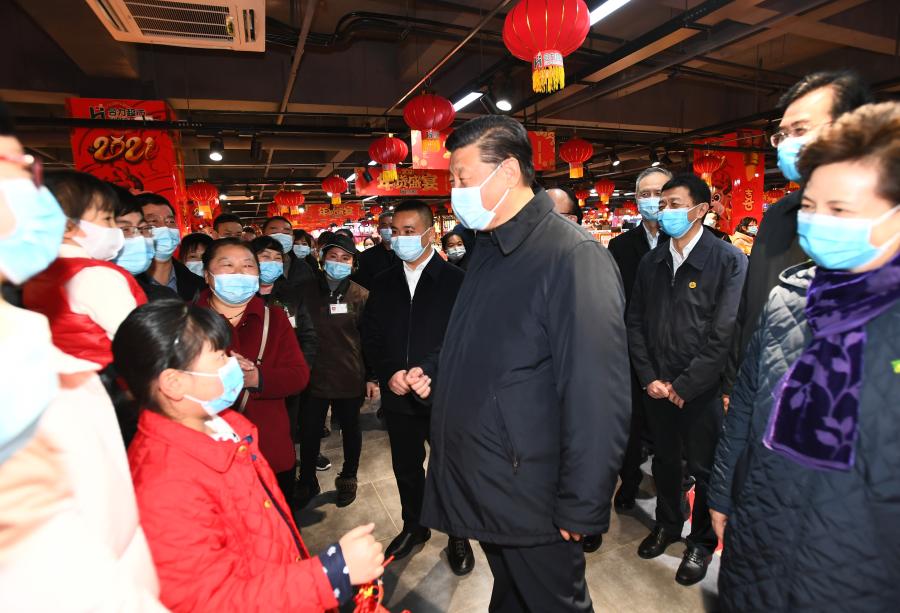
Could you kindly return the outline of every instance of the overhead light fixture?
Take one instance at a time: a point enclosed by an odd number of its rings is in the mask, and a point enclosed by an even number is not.
[[[356,179],[356,173],[353,173],[345,179],[349,183],[354,182]]]
[[[209,159],[213,161],[218,162],[222,161],[224,156],[224,146],[223,141],[219,136],[211,140],[209,150]]]
[[[225,193],[221,193],[219,196],[219,200],[226,201],[224,200],[228,200],[228,195]]]
[[[372,160],[371,159],[367,166],[376,166],[378,163],[376,161]]]
[[[609,159],[613,167],[615,167],[621,164],[621,161],[615,152],[616,151],[612,151],[609,155]]]
[[[658,167],[661,163],[658,155],[655,148],[651,148],[649,158],[651,163],[651,167]]]
[[[474,91],[469,93],[464,96],[459,100],[453,104],[454,111],[459,111],[473,102],[479,99],[484,95],[483,92],[476,92]]]
[[[607,0],[589,13],[590,25],[592,26],[609,15],[627,4],[631,0]]]
[[[512,104],[508,100],[504,99],[499,99],[496,103],[496,107],[500,110],[505,112],[509,112],[512,108]]]

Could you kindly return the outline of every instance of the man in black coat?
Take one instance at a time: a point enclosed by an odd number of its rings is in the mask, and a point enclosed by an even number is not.
[[[386,212],[379,217],[379,233],[382,239],[380,243],[374,247],[364,251],[358,257],[358,268],[351,279],[366,289],[371,289],[375,276],[400,263],[392,249],[391,238],[392,213]]]
[[[480,540],[494,577],[490,611],[580,612],[593,610],[584,575],[585,563],[581,540],[584,535],[604,533],[609,527],[610,503],[627,437],[630,397],[621,282],[612,257],[589,233],[553,212],[553,203],[544,191],[532,192],[533,169],[531,145],[523,125],[508,116],[481,116],[459,127],[448,139],[453,209],[462,223],[477,232],[476,246],[448,327],[436,370],[432,362],[410,372],[407,377],[415,392],[430,396],[430,379],[435,382],[431,434],[432,446],[422,517],[423,524],[448,533]]]
[[[656,524],[651,534],[639,545],[638,554],[647,560],[663,554],[669,544],[679,540],[684,521],[681,509],[682,459],[686,456],[688,471],[697,480],[688,546],[675,577],[680,584],[693,585],[703,579],[717,543],[707,507],[707,491],[715,447],[724,412],[721,394],[721,377],[730,347],[735,319],[747,267],[746,256],[733,245],[720,240],[701,223],[710,205],[710,188],[694,174],[676,176],[662,187],[659,224],[670,237],[641,259],[627,315],[628,338],[631,360],[644,393],[647,420],[654,439],[653,474],[657,490]]]
[[[661,241],[665,241],[669,238],[660,231],[658,222],[659,202],[663,185],[672,178],[672,173],[662,167],[652,167],[644,170],[637,177],[635,194],[642,220],[638,226],[612,239],[609,244],[609,250],[617,263],[622,279],[627,309],[630,301],[639,263],[643,257]],[[641,468],[644,422],[643,391],[632,367],[632,413],[628,444],[620,471],[621,485],[614,499],[614,506],[621,510],[633,509],[643,476]]]
[[[179,261],[173,258],[174,248],[161,249],[159,241],[155,241],[156,254],[150,268],[144,273],[136,277],[139,283],[145,283],[168,288],[175,292],[183,301],[193,301],[206,284],[203,278],[193,273]],[[167,228],[178,231],[174,209],[167,199],[157,194],[145,193],[136,195],[136,200],[140,203],[145,220],[152,228]]]
[[[385,556],[399,559],[408,555],[414,547],[430,538],[430,531],[421,525],[420,517],[425,486],[425,444],[429,439],[430,407],[411,392],[406,380],[407,371],[440,347],[465,273],[437,255],[432,244],[434,217],[428,206],[421,201],[413,200],[399,205],[393,215],[392,230],[398,242],[394,250],[401,262],[375,277],[361,325],[364,352],[382,391],[382,404],[391,444],[392,462],[402,504],[403,530],[386,549]],[[454,573],[461,576],[470,572],[475,564],[472,550],[467,540],[449,536],[448,560]]]

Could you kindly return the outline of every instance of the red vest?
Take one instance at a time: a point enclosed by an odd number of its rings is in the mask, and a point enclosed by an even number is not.
[[[23,289],[23,303],[27,308],[45,315],[49,321],[54,344],[64,353],[99,364],[103,369],[113,361],[110,339],[103,328],[86,315],[74,313],[69,304],[65,286],[77,273],[86,268],[97,266],[113,269],[123,275],[138,306],[147,303],[146,295],[131,274],[113,263],[89,258],[69,258],[59,257],[47,269],[26,283]]]

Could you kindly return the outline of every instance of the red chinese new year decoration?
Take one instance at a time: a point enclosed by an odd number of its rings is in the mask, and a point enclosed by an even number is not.
[[[799,189],[800,189],[800,185],[797,183],[792,181],[787,184],[784,189],[786,193],[790,193]]]
[[[376,206],[372,206],[369,210],[369,213],[374,216],[378,216],[379,215],[383,212],[383,208],[378,205],[374,205]]]
[[[773,204],[785,196],[785,190],[778,188],[774,188],[766,191],[765,195],[766,203]]]
[[[341,204],[341,194],[348,190],[348,184],[346,180],[339,176],[333,175],[322,181],[322,189],[331,195],[331,200],[332,204]]]
[[[590,29],[589,9],[583,0],[522,0],[507,14],[503,29],[503,41],[510,53],[519,59],[532,62],[532,79],[533,91],[537,93],[548,93],[562,89],[565,85],[563,59],[582,45]]]
[[[712,175],[722,167],[725,163],[724,157],[707,154],[694,159],[694,170],[708,185],[712,186]]]
[[[200,218],[211,219],[213,215],[212,208],[217,202],[219,194],[218,190],[215,186],[203,181],[198,181],[187,186],[187,197],[197,205],[194,211],[194,216]]]
[[[585,204],[585,202],[590,195],[590,190],[582,189],[575,192],[575,195],[578,201],[578,206],[582,208]]]
[[[608,204],[611,196],[615,190],[615,183],[608,179],[604,179],[597,182],[594,187],[603,205]]]
[[[569,164],[569,178],[583,178],[583,163],[591,159],[594,153],[592,144],[585,140],[577,137],[574,137],[561,146],[559,152],[560,158]]]
[[[451,126],[455,118],[455,110],[450,100],[434,94],[424,93],[411,99],[404,108],[404,120],[411,129],[421,131],[423,135],[422,150],[426,152],[437,152],[441,146],[440,133]]]
[[[404,161],[409,153],[409,149],[405,142],[400,139],[391,135],[380,138],[373,142],[369,149],[370,158],[382,165],[382,177],[384,181],[389,182],[397,181],[397,174],[396,165]]]

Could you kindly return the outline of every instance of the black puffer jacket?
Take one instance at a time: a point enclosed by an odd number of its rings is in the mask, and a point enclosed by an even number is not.
[[[900,426],[900,303],[866,325],[867,340],[863,357],[863,386],[860,398],[860,428],[855,465],[850,472],[811,470],[767,449],[762,442],[772,406],[774,388],[811,339],[804,313],[807,289],[815,270],[809,262],[787,269],[771,295],[743,362],[717,449],[709,496],[709,506],[729,516],[719,581],[722,610],[749,613],[849,611],[858,612],[897,611],[900,601],[900,444],[896,441]]]

